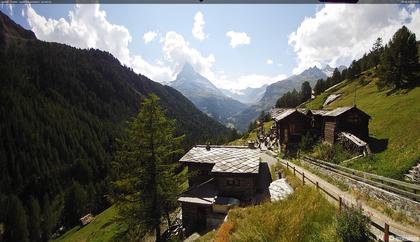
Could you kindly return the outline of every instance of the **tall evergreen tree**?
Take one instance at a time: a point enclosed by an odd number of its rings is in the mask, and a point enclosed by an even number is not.
[[[314,91],[315,95],[319,95],[321,93],[325,90],[325,81],[323,79],[319,79],[319,81],[318,79],[314,87]]]
[[[167,118],[159,104],[159,98],[153,94],[142,102],[138,115],[130,121],[126,130],[127,136],[118,141],[119,147],[117,151],[116,159],[114,163],[118,176],[115,182],[115,194],[114,198],[121,218],[128,224],[128,234],[135,235],[139,239],[148,232],[155,230],[156,241],[160,241],[161,229],[160,231],[161,217],[169,217],[169,212],[177,206],[177,197],[181,190],[181,185],[184,180],[183,173],[176,173],[178,165],[175,161],[176,156],[182,151],[179,146],[183,136],[175,137],[174,134],[175,121]]]
[[[369,65],[375,67],[375,69],[380,62],[380,58],[382,54],[383,51],[382,38],[378,37],[374,44],[370,53]]]
[[[67,220],[65,220],[67,224],[72,225],[76,224],[83,215],[87,212],[86,209],[88,205],[87,200],[87,195],[85,191],[81,185],[77,182],[74,182],[72,186],[68,192],[65,199],[65,204],[64,215],[66,219]]]
[[[410,31],[407,27],[404,26],[398,30],[390,41],[385,49],[381,59],[381,63],[379,71],[380,81],[378,84],[379,87],[388,86],[398,89],[418,85],[419,71],[420,71],[419,60],[416,38],[415,34]]]
[[[30,236],[30,240],[34,242],[41,241],[41,211],[40,206],[38,200],[32,197],[30,198],[29,207],[29,216],[28,227]]]
[[[312,89],[308,81],[306,81],[302,83],[301,88],[300,94],[301,98],[301,102],[304,102],[310,99],[311,98],[312,90]]]
[[[7,217],[5,233],[4,237],[5,241],[17,241],[24,242],[29,241],[29,234],[27,224],[27,218],[25,210],[19,198],[15,195],[11,195],[8,200],[7,208]]]

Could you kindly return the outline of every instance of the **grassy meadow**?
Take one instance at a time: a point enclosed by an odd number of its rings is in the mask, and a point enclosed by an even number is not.
[[[89,224],[83,227],[77,226],[66,232],[66,233],[55,240],[51,240],[54,242],[100,242],[113,241],[119,233],[125,231],[125,226],[113,220],[117,214],[116,208],[112,206],[96,216],[94,220]]]
[[[349,82],[347,81],[335,88],[318,96],[312,101],[304,106],[312,109],[321,108],[324,101],[331,93],[342,93],[342,96],[337,100],[333,102],[325,108],[330,109],[343,106],[352,106],[355,99],[357,107],[369,114],[372,118],[369,124],[370,139],[369,142],[374,155],[370,157],[355,160],[345,164],[348,166],[357,169],[397,179],[402,179],[404,174],[414,165],[420,160],[420,87],[409,90],[405,90],[394,92],[388,89],[379,91],[376,86],[377,77],[372,69],[363,73],[360,77],[353,81]]]

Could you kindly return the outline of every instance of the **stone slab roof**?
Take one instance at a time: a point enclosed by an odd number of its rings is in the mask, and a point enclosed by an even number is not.
[[[353,108],[354,107],[339,107],[324,114],[324,116],[334,116],[332,117],[338,116],[349,110]]]
[[[290,108],[275,108],[270,111],[271,118],[272,117],[275,121],[279,121],[287,117],[295,112],[299,112],[303,114],[306,114],[306,110],[304,109],[298,108],[300,109]]]
[[[217,173],[249,173],[256,174],[259,172],[260,156],[261,152],[257,149],[250,149],[246,147],[238,146],[211,146],[209,150],[204,146],[195,146],[186,154],[180,159],[181,162],[200,163],[211,164],[215,164],[210,172]]]
[[[200,186],[196,187],[183,193],[178,199],[179,202],[198,204],[205,205],[211,205],[215,202],[217,194],[218,193],[216,188],[214,182],[210,182]]]

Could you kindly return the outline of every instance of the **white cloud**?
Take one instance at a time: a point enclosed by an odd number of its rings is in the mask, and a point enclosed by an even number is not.
[[[238,82],[242,87],[252,87],[254,88],[262,86],[266,84],[271,84],[273,83],[284,79],[288,76],[284,74],[280,74],[275,76],[270,76],[254,74],[249,74],[251,75],[246,75],[239,77]],[[242,88],[238,88],[236,89],[240,89]]]
[[[204,24],[205,26],[204,15],[203,16],[202,12],[199,11],[195,14],[194,19],[194,23],[192,29],[192,33],[194,37],[202,41],[208,37],[208,35],[204,33]]]
[[[99,4],[85,4],[81,5],[76,5],[72,11],[69,11],[69,20],[62,18],[57,20],[40,16],[29,4],[23,13],[27,20],[32,30],[40,40],[63,43],[80,48],[96,48],[110,52],[124,64],[131,67],[137,72],[142,74],[156,81],[165,81],[172,80],[173,76],[173,72],[169,68],[157,65],[157,67],[149,63],[140,56],[131,55],[128,44],[133,40],[127,28],[123,26],[110,23],[106,18],[106,12],[100,9]]]
[[[251,39],[248,35],[247,33],[243,32],[228,31],[226,34],[226,36],[230,38],[230,44],[232,48],[235,48],[240,45],[248,45],[251,43]]]
[[[13,5],[9,3],[8,5],[9,11],[9,13],[12,17],[13,15]]]
[[[205,54],[194,48],[190,44],[183,36],[174,31],[170,31],[162,35],[158,34],[157,31],[150,31],[143,36],[145,42],[160,36],[159,42],[162,46],[162,56],[152,64],[141,56],[130,53],[128,46],[131,42],[132,38],[127,28],[121,25],[117,25],[109,22],[106,17],[106,12],[100,9],[100,5],[84,5],[76,5],[72,11],[69,11],[69,18],[51,19],[40,15],[28,4],[23,12],[32,30],[40,40],[63,43],[80,48],[96,48],[110,52],[124,64],[133,68],[135,72],[140,73],[155,81],[162,82],[167,82],[175,79],[176,75],[182,67],[185,62],[189,62],[197,72],[204,76],[217,86],[223,88],[239,90],[244,89],[249,86],[256,87],[283,79],[286,75],[270,76],[253,74],[241,76],[237,78],[230,78],[222,71],[214,71],[215,56],[211,53]],[[234,40],[235,46],[239,45],[240,41]],[[248,40],[244,42],[251,42],[247,36]]]
[[[83,5],[76,5],[73,11],[69,11],[69,21],[63,18],[56,20],[51,18],[47,19],[37,14],[35,10],[28,4],[25,14],[32,30],[39,39],[47,41],[64,43],[81,48],[97,48],[103,50],[108,51],[118,58],[121,62],[127,65],[130,63],[128,45],[132,38],[128,30],[124,26],[112,24],[106,20],[106,12],[99,9],[99,4],[87,4]]]
[[[157,32],[155,31],[149,31],[145,33],[144,33],[143,37],[144,41],[146,44],[154,40],[157,36]]]
[[[266,63],[269,65],[273,64],[273,60],[269,59],[267,59]]]
[[[183,64],[187,62],[191,64],[197,72],[210,79],[214,78],[214,74],[212,73],[211,68],[215,61],[215,57],[212,53],[207,56],[202,55],[197,49],[191,47],[189,43],[185,40],[183,36],[179,34],[174,31],[170,31],[166,33],[163,39],[163,46],[162,48],[164,60],[168,62],[174,69],[176,73],[182,68]]]
[[[293,48],[297,55],[297,66],[293,71],[294,75],[307,68],[315,65],[319,66],[328,64],[334,66],[343,64],[348,65],[351,60],[361,57],[365,52],[369,51],[377,37],[382,37],[385,43],[389,40],[398,28],[405,24],[420,37],[420,13],[418,8],[414,12],[411,7],[407,9],[400,9],[398,5],[384,5],[380,4],[370,5],[366,4],[358,5],[327,4],[322,8],[318,10],[315,16],[305,18],[300,25],[297,30],[289,35],[289,43]]]

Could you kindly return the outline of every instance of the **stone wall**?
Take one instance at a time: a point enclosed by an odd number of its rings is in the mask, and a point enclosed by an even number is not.
[[[411,200],[390,192],[384,190],[355,180],[350,178],[333,172],[324,168],[320,167],[308,162],[301,160],[302,164],[303,164],[327,176],[340,183],[344,184],[353,190],[371,199],[374,199],[388,207],[407,216],[415,221],[420,222],[420,203]]]

